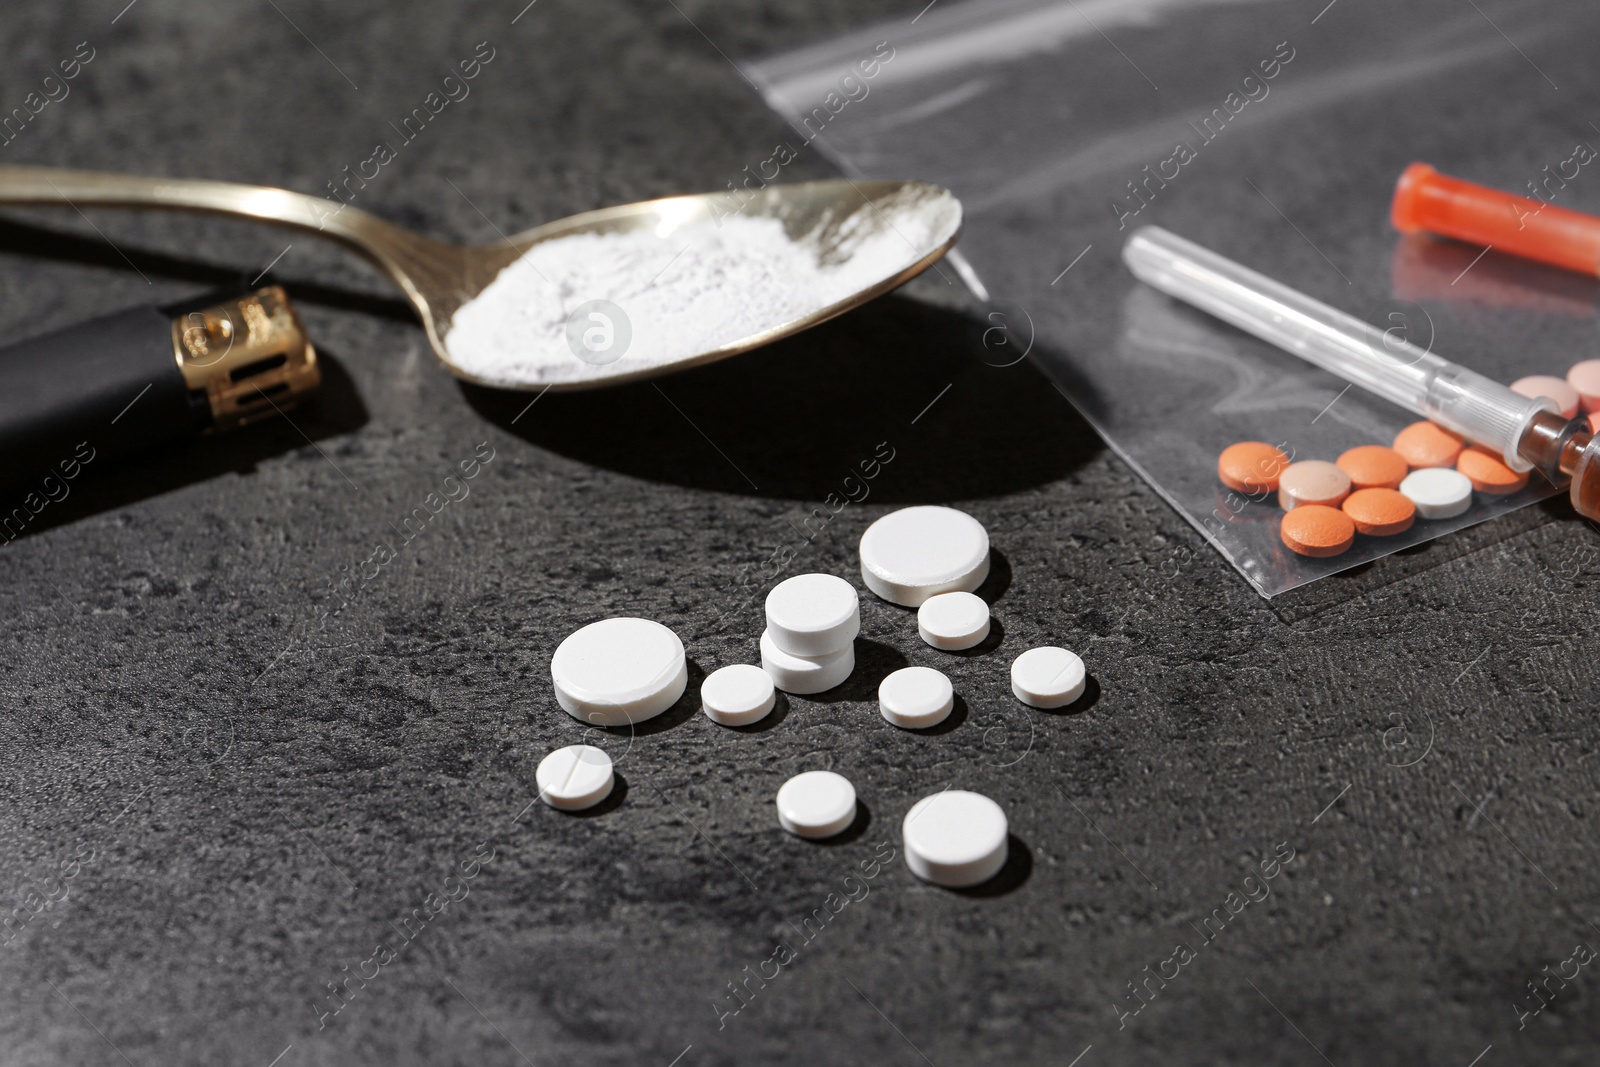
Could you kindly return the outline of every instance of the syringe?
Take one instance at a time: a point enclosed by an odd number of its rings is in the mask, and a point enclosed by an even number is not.
[[[1445,360],[1381,327],[1375,327],[1156,226],[1137,229],[1126,241],[1122,257],[1136,277],[1235,326],[1500,454],[1515,471],[1538,470],[1557,485],[1570,477],[1572,506],[1585,517],[1600,519],[1600,445],[1586,418],[1565,419],[1550,398],[1526,398],[1475,372]]]

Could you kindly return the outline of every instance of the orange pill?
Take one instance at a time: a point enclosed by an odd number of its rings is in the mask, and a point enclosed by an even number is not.
[[[1354,489],[1379,488],[1396,489],[1409,471],[1407,461],[1394,449],[1380,445],[1364,445],[1347,450],[1336,460],[1336,465],[1348,475]]]
[[[1582,361],[1572,366],[1565,377],[1567,381],[1579,395],[1582,410],[1587,413],[1600,410],[1600,360],[1591,359]]]
[[[1412,468],[1453,467],[1464,446],[1464,441],[1460,436],[1428,420],[1406,426],[1394,439],[1393,448]]]
[[[1600,411],[1588,414],[1588,420],[1592,433],[1600,433]]]
[[[1279,504],[1286,512],[1305,505],[1318,504],[1336,508],[1350,492],[1351,481],[1348,475],[1333,463],[1321,460],[1304,460],[1289,465],[1281,474],[1279,480]]]
[[[1502,457],[1479,446],[1470,446],[1463,451],[1457,462],[1457,470],[1470,480],[1475,490],[1492,495],[1503,495],[1513,493],[1525,487],[1529,480],[1529,472],[1517,472],[1510,469],[1503,461]]]
[[[1371,536],[1392,536],[1408,530],[1415,521],[1416,510],[1413,502],[1398,491],[1385,488],[1365,488],[1351,493],[1341,505],[1341,509],[1353,522],[1357,532]]]
[[[1338,508],[1314,504],[1294,508],[1286,513],[1281,521],[1280,534],[1283,543],[1296,553],[1311,557],[1332,557],[1343,553],[1352,545],[1356,529],[1353,520]]]
[[[1289,464],[1289,457],[1278,448],[1262,442],[1246,441],[1231,445],[1220,454],[1218,462],[1218,478],[1230,488],[1241,493],[1254,494],[1268,493],[1277,489],[1280,475]]]
[[[1535,375],[1522,378],[1511,383],[1510,389],[1517,394],[1531,398],[1547,398],[1553,400],[1564,417],[1570,419],[1577,414],[1580,404],[1580,396],[1576,389],[1565,379],[1546,375]]]

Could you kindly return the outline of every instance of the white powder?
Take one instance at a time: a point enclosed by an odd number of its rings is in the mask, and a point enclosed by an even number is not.
[[[828,222],[797,240],[789,239],[779,218],[734,216],[668,229],[576,234],[540,243],[504,270],[480,295],[457,312],[444,342],[458,368],[487,383],[524,386],[595,380],[627,375],[716,350],[823,309],[899,272],[945,241],[959,224],[959,207],[954,201],[929,225],[926,199],[897,197]]]

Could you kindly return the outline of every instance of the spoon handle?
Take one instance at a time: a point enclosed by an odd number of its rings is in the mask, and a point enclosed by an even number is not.
[[[406,267],[419,248],[433,243],[368,213],[337,202],[277,188],[211,180],[144,177],[29,166],[0,166],[0,206],[14,205],[121,208],[182,210],[248,218],[311,233],[346,244],[366,257],[406,287]]]
[[[323,198],[260,185],[246,185],[195,178],[144,178],[123,174],[105,174],[84,170],[59,170],[53,167],[0,167],[0,204],[79,207],[158,208],[242,216],[361,244],[371,234],[396,229],[377,217]]]

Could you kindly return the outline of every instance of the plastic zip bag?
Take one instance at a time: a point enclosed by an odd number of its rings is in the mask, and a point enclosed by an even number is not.
[[[1359,537],[1351,551],[1328,560],[1297,557],[1279,540],[1276,500],[1247,500],[1217,482],[1217,453],[1237,440],[1279,444],[1296,459],[1329,459],[1358,444],[1387,444],[1415,417],[1135,281],[1118,258],[1123,240],[1137,225],[1156,223],[1452,360],[1505,383],[1532,373],[1556,374],[1594,354],[1597,282],[1469,246],[1396,234],[1387,222],[1394,180],[1416,158],[1482,183],[1520,191],[1541,180],[1563,206],[1600,212],[1600,165],[1569,178],[1575,143],[1600,144],[1576,105],[1595,79],[1584,45],[1600,27],[1600,13],[1537,2],[1520,10],[1514,48],[1475,9],[1431,0],[1384,9],[1254,2],[966,0],[741,65],[794,132],[789,149],[822,151],[850,175],[921,178],[948,186],[964,201],[966,226],[954,263],[1018,351],[1027,350],[1114,449],[1267,597],[1523,506],[1559,491],[1539,481],[1508,497],[1477,496],[1469,512],[1388,538]]]

